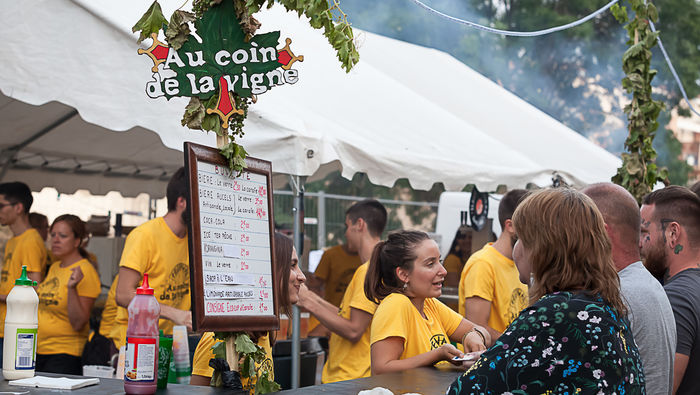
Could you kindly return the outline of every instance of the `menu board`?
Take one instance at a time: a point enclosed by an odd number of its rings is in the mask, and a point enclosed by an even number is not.
[[[193,328],[197,331],[258,331],[278,329],[277,307],[273,284],[275,279],[272,217],[271,176],[271,166],[269,162],[253,158],[246,158],[247,169],[240,174],[230,172],[224,157],[216,149],[185,142],[186,169],[189,175],[190,206],[191,222],[189,235],[190,271],[193,318]]]

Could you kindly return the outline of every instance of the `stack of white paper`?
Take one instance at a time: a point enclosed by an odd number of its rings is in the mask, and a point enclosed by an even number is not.
[[[49,388],[70,390],[98,384],[100,382],[98,378],[74,379],[70,379],[65,377],[55,378],[57,377],[35,376],[36,377],[9,381],[7,384],[19,386],[26,386],[44,388]]]

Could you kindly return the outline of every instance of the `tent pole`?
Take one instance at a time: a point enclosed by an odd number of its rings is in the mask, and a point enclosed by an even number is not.
[[[7,154],[7,158],[0,173],[0,181],[2,181],[10,167],[14,159],[21,149],[25,148],[25,147],[69,120],[79,113],[74,109],[52,123],[18,144],[0,151],[0,155]]]
[[[304,185],[306,177],[290,175],[290,183],[292,187],[294,199],[293,215],[294,221],[293,234],[294,244],[300,261],[303,254],[304,236],[303,232],[304,210],[303,200],[304,190]],[[292,311],[292,331],[291,364],[291,389],[299,388],[300,384],[300,309],[294,304]]]

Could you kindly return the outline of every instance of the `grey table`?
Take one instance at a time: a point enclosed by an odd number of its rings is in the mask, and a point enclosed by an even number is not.
[[[438,368],[427,367],[407,370],[402,372],[307,387],[278,392],[285,395],[302,394],[316,395],[321,394],[355,395],[360,391],[380,387],[386,388],[397,394],[415,392],[425,395],[443,395],[450,384],[462,371],[455,368]],[[123,380],[100,378],[100,384],[75,390],[63,390],[10,386],[6,380],[0,380],[0,395],[6,395],[10,393],[42,394],[70,393],[75,394],[124,394]],[[169,384],[167,389],[158,390],[155,394],[184,395],[213,394],[230,394],[230,391],[218,388],[173,384]],[[37,375],[56,377],[84,378],[80,376],[62,375],[37,372]]]
[[[100,384],[73,390],[62,390],[41,388],[37,388],[9,385],[7,380],[0,380],[0,395],[8,395],[8,393],[45,394],[67,393],[74,394],[124,394],[123,380],[100,378]],[[223,394],[227,392],[223,390],[209,387],[203,387],[175,384],[168,384],[167,389],[158,390],[155,394],[185,394],[189,395],[208,394]],[[53,377],[86,378],[81,376],[63,375],[48,373],[37,372],[36,375]]]
[[[314,395],[326,394],[355,395],[360,391],[380,387],[386,388],[398,395],[413,392],[425,395],[444,395],[448,387],[463,371],[456,368],[442,368],[424,367],[404,371],[359,379],[300,388],[295,390],[288,390],[279,392],[280,395],[291,395],[295,394]]]

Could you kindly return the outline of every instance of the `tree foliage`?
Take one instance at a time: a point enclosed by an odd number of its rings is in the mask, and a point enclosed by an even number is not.
[[[625,102],[630,100],[620,88],[620,81],[624,76],[620,64],[620,56],[626,49],[624,31],[609,11],[578,27],[549,35],[531,38],[504,37],[447,22],[419,7],[409,6],[402,0],[387,0],[369,3],[359,0],[344,0],[343,4],[356,27],[410,42],[445,51],[568,126],[616,154],[621,153],[628,133],[623,109]],[[609,0],[425,0],[432,7],[454,16],[502,29],[530,31],[572,22],[607,4]],[[700,40],[700,2],[693,0],[669,0],[660,4],[657,28],[689,95],[700,95],[700,50],[697,46]],[[660,53],[655,51],[651,66],[659,71],[655,79],[654,98],[665,103],[668,111],[676,106],[681,95]],[[676,170],[671,178],[674,183],[684,184],[687,179],[687,167],[678,158],[680,151],[675,137],[664,132],[664,138],[654,142],[665,165]]]

